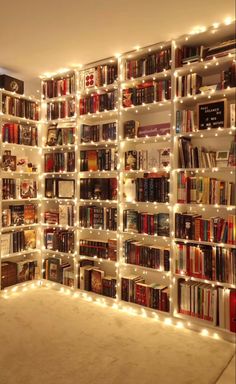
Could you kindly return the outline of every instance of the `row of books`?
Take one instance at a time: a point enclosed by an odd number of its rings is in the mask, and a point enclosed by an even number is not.
[[[96,199],[105,200],[117,200],[117,178],[81,178],[80,181],[80,198],[83,199],[89,199],[98,200]]]
[[[194,46],[186,46],[178,47],[175,52],[176,58],[176,67],[181,66],[188,63],[198,62],[199,61],[203,58],[204,52],[204,47],[201,45],[198,45]]]
[[[37,206],[33,204],[27,204],[23,205],[9,205],[9,207],[2,210],[2,225],[3,227],[26,225],[37,223]]]
[[[117,90],[113,90],[111,91],[110,91],[98,94],[98,93],[93,94],[85,96],[80,99],[79,106],[80,115],[85,115],[83,114],[102,112],[108,110],[114,110],[116,106],[117,98]]]
[[[149,145],[151,146],[146,150],[129,150],[124,153],[124,170],[149,170],[167,167],[170,165],[170,148],[157,149],[153,146]]]
[[[44,154],[44,171],[48,173],[49,172],[74,172],[75,170],[75,153],[74,151],[72,152],[56,152]]]
[[[211,60],[214,58],[223,57],[231,53],[235,53],[235,38],[230,40],[219,42],[211,46],[205,47],[203,45],[187,46],[183,45],[182,47],[177,47],[175,51],[175,67],[179,67],[188,63],[198,62],[204,60]]]
[[[75,100],[72,98],[70,98],[64,101],[60,101],[48,102],[47,105],[47,120],[53,120],[71,117],[75,117]]]
[[[45,178],[45,197],[51,199],[55,198],[68,199],[74,199],[75,195],[75,180],[58,178],[60,179],[50,178]]]
[[[20,252],[26,250],[35,249],[36,247],[36,231],[31,229],[26,229],[28,230],[19,230],[19,231],[3,233],[1,236],[1,256],[9,255],[10,254]]]
[[[117,80],[118,76],[118,68],[117,63],[111,63],[103,65],[99,65],[95,67],[90,68],[80,72],[80,86],[81,88],[85,88],[98,87],[112,84]]]
[[[236,244],[236,219],[235,215],[228,215],[227,219],[220,217],[202,218],[202,216],[196,213],[175,213],[175,236],[178,238],[210,242],[210,241],[218,243]]]
[[[170,271],[170,252],[169,248],[159,247],[160,246],[146,245],[138,242],[134,239],[129,239],[124,242],[124,255],[126,263],[155,269],[161,271]]]
[[[88,206],[84,205],[86,206],[81,206],[79,207],[80,219],[80,226],[83,227],[88,228],[108,230],[115,231],[117,230],[117,208],[112,208],[114,207],[109,208],[94,206],[90,205]]]
[[[40,278],[39,277],[39,268],[37,264],[37,260],[29,259],[26,260],[17,262],[15,262],[5,261],[1,263],[1,289],[3,289],[16,284],[36,279]]]
[[[126,79],[130,79],[149,75],[166,70],[169,70],[171,67],[171,47],[167,47],[153,53],[137,58],[138,59],[127,60],[125,64],[126,72]]]
[[[61,252],[70,253],[74,252],[74,232],[70,230],[64,230],[58,229],[48,228],[44,230],[44,240],[45,248],[51,250],[59,251]]]
[[[72,226],[74,225],[75,214],[74,209],[74,205],[70,204],[59,204],[57,208],[58,209],[51,209],[44,212],[44,222],[51,225]]]
[[[32,198],[36,198],[37,196],[37,184],[36,180],[32,179],[17,179],[3,178],[2,181],[2,199],[4,200],[22,198],[20,199]]]
[[[32,120],[39,120],[39,106],[36,102],[19,98],[3,94],[2,97],[2,110],[3,114],[5,114]]]
[[[109,171],[113,171],[117,169],[117,151],[114,147],[109,149],[104,149],[92,150],[80,151],[80,171],[104,171],[102,170]]]
[[[44,98],[51,98],[58,97],[75,93],[75,83],[76,83],[74,74],[72,74],[72,75],[61,78],[51,79],[43,81],[42,86],[43,99]]]
[[[87,143],[105,141],[112,140],[116,140],[117,136],[117,124],[116,122],[113,122],[109,123],[94,125],[90,125],[82,124],[81,127],[81,143]]]
[[[151,81],[144,83],[142,83],[132,88],[123,89],[122,96],[122,104],[124,108],[130,107],[133,105],[137,106],[138,105],[142,105],[143,103],[147,103],[160,102],[166,100],[171,100],[171,79],[166,79],[164,80],[155,81]]]
[[[116,296],[116,278],[112,276],[106,275],[104,271],[94,265],[94,262],[90,260],[80,260],[79,277],[80,275],[79,282],[79,288],[83,290],[90,291],[95,292],[93,293],[99,294],[113,298],[117,297]]]
[[[221,247],[214,247],[206,245],[186,244],[177,241],[175,251],[175,269],[176,273],[196,278],[222,282],[223,283],[236,284],[236,249],[229,249]]]
[[[165,203],[169,201],[169,174],[150,174],[145,174],[143,178],[135,178],[137,179],[128,178],[124,179],[124,183],[123,194],[124,198],[127,202],[131,201],[144,202],[154,202]]]
[[[235,323],[236,311],[235,303],[236,297],[236,290],[232,289],[225,289],[221,287],[216,288],[210,285],[189,281],[188,282],[180,280],[179,287],[179,312],[191,316],[206,320],[210,322],[214,325],[231,331],[232,332],[236,332],[236,321]]]
[[[5,123],[2,127],[2,141],[4,142],[23,145],[36,146],[38,145],[38,131],[36,126],[11,123]]]
[[[221,71],[220,83],[219,88],[221,89],[225,89],[229,87],[236,87],[236,66],[234,62],[233,62],[230,67],[226,70]]]
[[[132,275],[121,278],[121,299],[125,301],[134,303],[157,310],[163,311],[165,312],[169,312],[169,288],[164,285],[159,285],[154,283],[152,284],[146,284],[144,279],[141,276]]]
[[[46,145],[49,146],[71,145],[75,144],[75,127],[70,123],[62,123],[54,125],[49,125],[48,129],[47,130],[47,136]]]
[[[61,284],[71,287],[74,287],[74,271],[72,266],[68,261],[64,261],[60,258],[53,257],[49,257],[45,259],[43,267],[44,267],[44,272],[43,277],[48,280]]]
[[[180,138],[178,142],[179,152],[179,159],[178,164],[179,168],[209,168],[216,167],[217,165],[216,157],[217,153],[216,151],[208,150],[206,148],[198,146],[193,146],[190,138]]]
[[[108,259],[112,261],[116,261],[117,259],[117,241],[112,239],[108,239],[107,241],[84,239],[80,239],[79,251],[79,255],[82,256],[93,257],[105,259],[107,260]]]
[[[150,235],[169,236],[169,214],[165,213],[151,214],[153,213],[139,212],[132,209],[128,209],[123,211],[123,228],[124,232],[144,233]]]
[[[200,93],[200,88],[202,85],[202,77],[196,73],[192,73],[190,74],[176,77],[176,96],[178,97],[182,97],[190,95],[196,95]]]
[[[209,204],[230,205],[234,205],[235,199],[235,183],[229,182],[219,179],[203,176],[189,176],[188,173],[183,171],[177,174],[177,202],[180,203],[187,204],[185,203]]]

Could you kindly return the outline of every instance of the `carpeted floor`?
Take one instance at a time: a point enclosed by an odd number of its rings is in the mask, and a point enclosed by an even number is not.
[[[137,317],[109,308],[104,308],[94,303],[90,303],[46,288],[37,288],[26,292],[12,295],[7,299],[0,298],[0,384],[132,384],[136,383],[149,384],[211,384],[216,383],[235,352],[235,345],[226,342],[212,339],[191,331],[170,326],[147,318]],[[231,384],[233,377],[231,368],[231,374],[220,384]]]

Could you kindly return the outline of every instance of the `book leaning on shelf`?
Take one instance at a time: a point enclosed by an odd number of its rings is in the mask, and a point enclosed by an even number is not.
[[[38,131],[36,126],[30,125],[26,125],[14,123],[5,123],[2,127],[2,141],[5,143],[22,144],[20,145],[37,146],[38,144]]]
[[[121,279],[121,299],[125,301],[134,303],[157,310],[163,311],[165,312],[169,312],[169,288],[165,285],[160,285],[155,283],[151,284],[147,284],[141,276],[131,275],[129,276],[123,276]]]
[[[175,247],[175,273],[201,279],[222,282],[220,283],[236,284],[236,248],[231,248],[218,247],[208,245],[188,244],[178,241]]]
[[[27,229],[29,230],[19,230],[19,231],[3,233],[1,236],[1,255],[4,256],[14,253],[17,253],[23,251],[31,250],[36,248],[36,231],[31,229]]]
[[[64,261],[60,258],[53,257],[49,257],[45,259],[44,264],[44,278],[51,281],[71,287],[74,287],[74,272],[73,267],[69,262],[65,261]]]
[[[188,172],[180,171],[177,175],[177,202],[180,203],[187,204],[191,203],[196,204],[207,204],[214,205],[212,204],[225,205],[234,205],[235,201],[235,185],[234,183],[210,177],[202,176],[190,176]]]

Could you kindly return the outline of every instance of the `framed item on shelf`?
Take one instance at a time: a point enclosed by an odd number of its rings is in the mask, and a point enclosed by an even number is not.
[[[6,151],[2,158],[2,167],[4,171],[16,171],[16,156],[12,156],[10,151]],[[9,154],[6,152],[10,152]]]
[[[197,106],[197,125],[199,130],[202,130],[210,128],[226,128],[227,124],[227,100],[225,99],[220,99],[222,100],[212,101],[213,102],[199,103]]]
[[[216,163],[218,167],[223,167],[228,165],[229,155],[229,151],[225,151],[221,150],[223,151],[217,151],[216,156]]]
[[[58,134],[57,129],[56,127],[49,127],[47,133],[47,145],[50,146],[55,146],[57,143],[57,138]]]
[[[75,181],[73,180],[58,180],[57,189],[58,187],[58,198],[74,198],[75,190]]]

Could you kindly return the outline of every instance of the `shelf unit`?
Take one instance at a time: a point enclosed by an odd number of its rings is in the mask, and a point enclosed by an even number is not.
[[[38,182],[38,180],[41,170],[38,164],[38,156],[41,150],[40,133],[40,101],[35,99],[0,89],[0,145],[1,149],[0,153],[1,165],[0,177],[1,203],[0,207],[1,219],[0,225],[1,251],[0,261],[1,267],[1,284],[3,289],[5,280],[3,279],[8,279],[8,273],[4,268],[5,263],[12,262],[17,273],[16,285],[27,283],[29,279],[40,279],[41,259],[40,238],[39,240],[40,228],[39,218],[40,216],[40,204],[41,196],[40,185],[37,186],[37,197],[27,197],[27,190],[25,196],[20,193],[21,186],[24,181],[30,185],[30,180]],[[16,183],[16,187],[15,196],[6,195],[4,198],[3,193],[7,193],[6,179],[11,183]],[[27,244],[25,249],[19,250],[19,246],[17,236],[21,236],[20,234],[24,233],[23,237]],[[29,272],[29,268],[24,268],[24,262],[37,261],[37,266],[33,268],[33,272]],[[19,117],[19,107],[18,103],[22,103],[25,117]],[[25,104],[32,103],[29,109]],[[35,240],[33,233],[29,231],[36,231]],[[5,185],[5,192],[2,190]],[[32,204],[34,208],[32,213]],[[25,236],[29,237],[27,241]]]
[[[226,70],[235,59],[233,54],[209,60],[203,60],[176,67],[177,49],[184,45],[192,46],[204,43],[210,45],[218,42],[219,38],[226,39],[234,33],[233,24],[217,28],[213,27],[202,33],[182,36],[173,41],[169,41],[138,49],[115,58],[110,58],[86,65],[81,69],[42,79],[42,92],[46,81],[63,81],[72,75],[75,79],[73,91],[63,95],[41,98],[42,110],[41,120],[42,134],[42,157],[41,168],[44,169],[44,153],[65,153],[69,151],[75,151],[76,168],[74,173],[64,172],[44,172],[39,175],[42,185],[41,234],[47,229],[55,229],[75,230],[75,252],[68,253],[50,249],[45,249],[43,235],[41,236],[42,256],[43,261],[46,257],[61,258],[64,262],[73,262],[74,283],[69,289],[75,290],[76,295],[102,303],[113,304],[114,308],[126,308],[129,312],[165,319],[168,324],[182,319],[187,327],[204,331],[208,328],[227,339],[234,340],[234,334],[218,326],[214,327],[210,321],[198,319],[179,313],[179,279],[206,284],[213,288],[216,286],[235,289],[235,285],[186,275],[175,271],[176,255],[176,243],[191,244],[218,247],[224,249],[234,250],[236,245],[223,243],[175,238],[175,212],[197,212],[205,217],[220,216],[224,217],[235,212],[235,205],[192,203],[182,203],[177,201],[177,177],[180,172],[186,172],[191,175],[206,176],[233,181],[235,177],[235,167],[225,167],[219,166],[195,168],[183,168],[178,165],[178,143],[180,138],[189,138],[197,146],[203,145],[218,150],[229,150],[230,143],[235,136],[236,129],[228,123],[224,126],[199,130],[196,123],[192,132],[176,132],[176,111],[186,109],[196,110],[198,103],[221,100],[223,98],[235,103],[235,88],[205,91],[200,94],[176,97],[177,77],[196,73],[204,77],[203,86],[216,82],[222,70]],[[122,277],[133,275],[140,276],[147,282],[169,287],[170,307],[168,312],[157,310],[122,300]],[[135,201],[134,197],[126,199],[124,195],[125,189],[124,181],[142,178],[146,173],[148,178],[159,172],[169,172],[169,202]],[[94,262],[95,267],[99,267],[107,274],[116,277],[116,299],[112,299],[79,289],[79,266],[85,258]],[[126,232],[123,227],[123,210],[131,209],[148,214],[169,213],[169,236],[149,235],[145,233],[137,233],[131,230]],[[170,271],[127,263],[124,256],[124,242],[131,238],[140,245],[165,249],[169,248]],[[167,47],[171,47],[171,55],[168,69],[146,75],[143,71],[142,76],[126,79],[127,62],[150,55]],[[158,150],[170,147],[170,163],[168,168],[147,166],[142,170],[125,169],[125,152],[147,150],[151,148]],[[101,199],[82,199],[80,195],[80,187],[82,178],[104,178],[117,178],[118,184],[117,200],[112,201]],[[80,208],[86,205],[117,209],[117,231],[89,227],[85,228],[81,223]],[[93,170],[81,171],[81,151],[90,151],[107,150],[115,148],[118,154],[117,170]],[[110,260],[99,257],[86,256],[78,251],[81,240],[99,241],[103,242],[109,239],[117,241],[117,260]],[[169,123],[171,130],[164,135],[125,138],[123,132],[124,121],[137,120],[143,126],[164,123]],[[44,196],[44,179],[52,176],[56,180],[62,178],[75,179],[75,197],[72,199],[56,197],[52,199]],[[81,100],[86,97],[103,94],[113,90],[117,91],[116,102],[113,110],[104,109],[81,115]],[[71,201],[75,207],[75,215],[74,226],[57,223],[50,224],[44,223],[44,212],[49,208],[54,208],[60,204],[70,205]],[[84,74],[94,74],[94,68],[117,62],[117,79],[111,84],[84,86]],[[47,129],[50,125],[58,124],[57,128],[69,123],[75,127],[75,142],[67,145],[62,143],[54,146],[47,145]],[[83,142],[82,133],[82,125],[99,125],[111,123],[116,123],[116,140],[93,139]],[[154,83],[154,101],[145,104],[138,100],[137,104],[123,105],[123,93],[125,89],[147,87]],[[74,116],[53,119],[47,112],[47,105],[73,99],[75,104]],[[168,80],[171,88],[171,97],[165,95],[163,99],[159,99],[158,82]],[[67,290],[67,288],[52,281],[45,281],[46,285]],[[3,144],[7,149],[9,144]],[[10,117],[5,116],[6,121]]]

